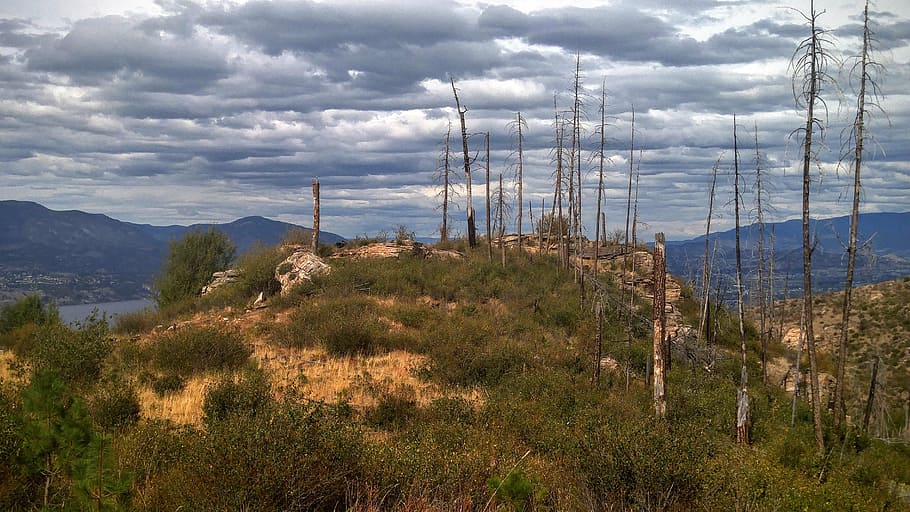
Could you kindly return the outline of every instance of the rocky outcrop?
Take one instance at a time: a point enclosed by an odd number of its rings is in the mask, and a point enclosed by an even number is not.
[[[201,295],[207,295],[216,289],[228,284],[238,282],[241,276],[241,271],[236,269],[229,269],[225,271],[213,273],[211,282],[202,288]]]
[[[374,258],[398,258],[403,254],[409,254],[421,258],[443,258],[462,259],[466,256],[460,252],[449,250],[437,250],[418,242],[406,241],[401,243],[395,242],[385,242],[375,243],[363,246],[346,249],[337,252],[331,257],[336,258],[349,258],[353,259]]]
[[[275,278],[281,285],[281,294],[285,295],[292,289],[301,283],[310,280],[315,276],[325,274],[330,271],[330,267],[317,255],[311,252],[308,247],[300,246],[294,246],[290,248],[291,254],[275,268]]]

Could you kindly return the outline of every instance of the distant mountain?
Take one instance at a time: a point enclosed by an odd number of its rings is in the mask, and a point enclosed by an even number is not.
[[[104,215],[74,211],[54,211],[34,202],[16,201],[0,201],[0,302],[31,292],[38,292],[62,304],[112,301],[146,297],[154,274],[159,271],[167,253],[169,240],[180,239],[190,229],[214,227],[224,232],[237,245],[239,255],[257,242],[276,244],[290,229],[301,229],[309,233],[309,228],[259,217],[246,217],[227,224],[198,224],[190,226],[154,226],[122,222]],[[343,238],[333,233],[322,231],[319,240],[329,243],[341,242]]]
[[[859,215],[859,243],[868,242],[858,254],[855,281],[856,286],[892,280],[910,275],[910,213],[871,213]],[[849,216],[810,221],[810,229],[817,244],[812,256],[813,291],[820,293],[834,291],[843,288],[846,270],[846,248],[849,232]],[[775,296],[783,297],[787,283],[790,296],[802,295],[802,224],[800,218],[778,223],[766,223],[764,227],[766,260],[769,253],[772,232],[774,237]],[[671,273],[694,282],[701,280],[705,244],[704,235],[690,240],[667,242],[667,264]],[[712,249],[717,244],[716,267],[728,284],[735,281],[735,230],[710,234]],[[754,224],[741,228],[741,240],[743,264],[747,285],[757,277],[758,260],[758,225]]]

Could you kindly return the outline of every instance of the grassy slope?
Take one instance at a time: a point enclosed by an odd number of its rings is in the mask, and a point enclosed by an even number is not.
[[[114,443],[120,466],[135,476],[130,506],[137,509],[253,509],[550,510],[709,510],[754,509],[867,510],[902,506],[888,494],[889,482],[910,482],[910,455],[905,450],[853,437],[834,462],[813,455],[809,410],[802,406],[796,427],[789,430],[789,400],[777,390],[752,386],[755,446],[736,447],[731,438],[737,369],[734,358],[723,358],[712,375],[678,360],[670,373],[668,421],[654,421],[647,385],[636,376],[627,388],[623,370],[605,373],[599,385],[590,384],[593,325],[590,304],[582,305],[570,274],[556,271],[552,260],[512,256],[506,269],[477,253],[465,261],[416,259],[335,261],[333,273],[262,311],[246,313],[236,307],[198,313],[176,330],[194,335],[213,326],[248,345],[251,368],[191,371],[182,390],[157,397],[150,389],[180,363],[158,356],[168,332],[120,340],[106,371],[127,375],[140,389],[144,419],[118,434]],[[631,366],[633,376],[644,375],[650,344],[649,333],[636,332],[631,344],[605,341],[605,356]],[[203,409],[206,394],[223,388],[227,374],[236,384],[218,415]],[[624,323],[609,310],[603,340],[626,340]],[[720,345],[736,346],[728,321]],[[265,375],[269,386],[264,400],[255,375]]]

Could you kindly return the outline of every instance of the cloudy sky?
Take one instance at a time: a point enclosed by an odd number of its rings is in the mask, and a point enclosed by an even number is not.
[[[750,170],[744,200],[750,203],[756,126],[774,221],[799,216],[800,144],[790,133],[805,123],[794,99],[788,62],[807,29],[799,10],[809,10],[808,0],[634,0],[481,3],[453,1],[297,1],[199,2],[192,0],[6,0],[0,4],[0,199],[34,200],[54,209],[78,209],[139,223],[164,224],[229,221],[251,214],[307,225],[311,223],[310,181],[317,176],[322,184],[322,228],[346,236],[390,230],[402,224],[426,237],[439,232],[435,176],[447,123],[458,121],[448,77],[456,79],[471,133],[491,132],[494,181],[502,171],[510,194],[516,142],[509,125],[519,110],[525,118],[525,202],[552,201],[554,109],[568,110],[576,52],[580,57],[585,117],[584,152],[595,148],[601,84],[607,86],[607,224],[611,228],[624,223],[631,113],[634,104],[636,156],[641,149],[640,214],[646,233],[665,231],[669,238],[687,238],[703,231],[712,164],[722,156],[718,203],[730,202],[733,113],[737,115],[743,163]],[[871,119],[875,137],[864,173],[864,211],[910,211],[910,4],[905,0],[878,0],[873,6],[883,110]],[[813,182],[813,214],[824,218],[848,213],[848,177],[836,166],[854,109],[856,84],[847,75],[861,42],[861,1],[817,0],[821,23],[833,41],[831,72],[840,82],[825,89],[829,129]],[[585,214],[592,220],[596,185],[595,163],[585,154]],[[483,195],[483,162],[476,161],[475,197]],[[733,225],[728,203],[714,224],[723,229]],[[465,233],[464,206],[453,214],[454,231]],[[470,139],[472,155],[482,147],[482,136]],[[484,217],[483,202],[474,200],[480,222]]]

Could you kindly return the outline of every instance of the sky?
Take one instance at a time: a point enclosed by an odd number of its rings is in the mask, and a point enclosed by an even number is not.
[[[809,31],[802,13],[809,11],[809,0],[637,0],[485,3],[454,1],[293,1],[199,2],[192,0],[6,0],[0,4],[0,199],[36,201],[56,210],[78,209],[132,222],[158,225],[227,222],[252,214],[309,226],[312,221],[311,180],[321,183],[321,229],[349,237],[395,231],[400,224],[422,236],[436,236],[441,222],[436,176],[447,127],[452,122],[453,148],[460,148],[460,129],[449,79],[454,78],[464,107],[473,166],[473,194],[478,226],[485,226],[483,132],[490,132],[493,188],[503,173],[507,199],[514,203],[517,140],[514,121],[522,113],[525,220],[529,201],[539,218],[542,199],[548,212],[553,198],[555,116],[571,109],[575,60],[579,59],[582,90],[583,206],[587,235],[594,237],[601,88],[606,87],[605,209],[609,231],[625,224],[632,111],[635,115],[634,165],[640,172],[638,214],[642,239],[662,230],[669,239],[687,239],[704,232],[712,169],[718,161],[717,209],[712,225],[719,230],[732,228],[733,117],[735,113],[743,181],[744,222],[754,220],[756,136],[763,176],[765,221],[800,217],[802,155],[799,130],[806,116],[795,100],[790,59]],[[866,145],[861,212],[910,211],[910,1],[878,0],[871,7],[881,97],[868,122],[874,140]],[[812,216],[829,217],[849,214],[852,177],[846,151],[859,83],[849,75],[861,46],[862,2],[818,0],[819,25],[828,31],[831,82],[823,89],[825,134],[813,165]],[[459,195],[450,215],[451,233],[466,234],[464,176],[457,172]],[[451,169],[464,169],[458,151],[451,160]]]

